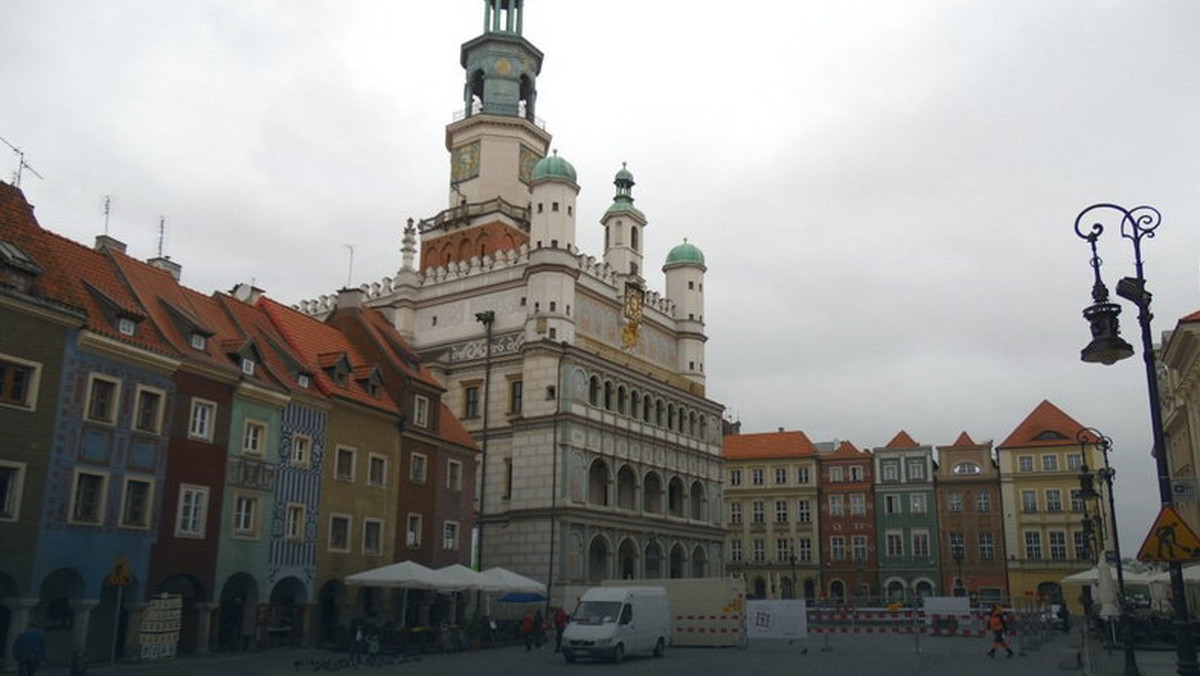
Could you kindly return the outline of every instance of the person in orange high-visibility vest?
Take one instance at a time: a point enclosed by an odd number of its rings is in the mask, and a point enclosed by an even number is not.
[[[1007,653],[1007,657],[1012,657],[1013,653],[1006,639],[1007,625],[1002,606],[996,604],[988,620],[988,628],[993,632],[993,641],[991,647],[987,653],[989,657],[994,657],[997,648],[1003,648]]]

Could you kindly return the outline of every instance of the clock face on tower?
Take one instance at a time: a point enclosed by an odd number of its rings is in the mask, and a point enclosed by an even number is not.
[[[479,173],[480,147],[480,140],[472,142],[453,149],[451,159],[452,182],[457,183],[477,177]]]

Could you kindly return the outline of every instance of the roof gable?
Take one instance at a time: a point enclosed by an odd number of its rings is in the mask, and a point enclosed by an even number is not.
[[[997,448],[1075,445],[1079,443],[1078,435],[1085,427],[1047,400],[1043,400]],[[1095,441],[1085,434],[1085,440]]]
[[[724,438],[724,453],[727,460],[789,458],[812,457],[816,455],[816,448],[803,431],[779,431],[781,432],[731,435]]]
[[[913,449],[921,447],[906,431],[902,430],[885,445],[885,448],[892,449]]]

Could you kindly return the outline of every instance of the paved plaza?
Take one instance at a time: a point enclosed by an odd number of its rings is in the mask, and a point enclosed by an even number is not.
[[[959,676],[964,673],[1031,676],[1061,674],[1121,675],[1124,667],[1121,652],[1109,652],[1093,642],[1083,649],[1080,634],[1058,635],[1034,649],[1013,643],[1019,654],[1011,658],[986,656],[989,639],[977,637],[944,637],[897,635],[813,635],[802,641],[751,641],[745,649],[680,647],[669,650],[665,658],[631,657],[620,665],[584,662],[569,665],[549,647],[529,652],[518,646],[471,652],[424,655],[420,660],[376,668],[343,669],[342,672],[456,676],[481,676],[489,674],[608,673],[693,676],[697,674],[772,675],[794,673],[848,676],[884,674],[888,675]],[[167,663],[92,665],[90,675],[120,674],[176,676],[268,676],[313,673],[312,661],[345,656],[321,650],[280,648],[256,653],[228,653],[201,658],[185,657]],[[1142,676],[1167,676],[1175,672],[1173,651],[1139,651],[1137,657]],[[66,668],[49,668],[38,672],[46,676],[67,676]]]

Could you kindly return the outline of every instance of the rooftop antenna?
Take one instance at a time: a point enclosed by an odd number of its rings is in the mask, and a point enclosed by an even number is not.
[[[165,230],[165,216],[160,214],[158,245],[158,257],[163,259],[163,249]]]
[[[18,166],[13,178],[13,185],[19,188],[21,184],[22,172],[27,169],[31,173],[41,180],[45,180],[44,177],[25,161],[24,153],[22,149],[13,145],[0,136],[0,140],[17,154],[19,159]]]
[[[103,210],[104,216],[104,235],[109,236],[109,219],[111,211],[111,196],[107,195],[104,198],[104,206]]]
[[[354,247],[350,244],[344,244],[345,248],[349,251],[349,259],[347,280],[345,288],[349,289],[352,281],[352,276],[354,252]]]

